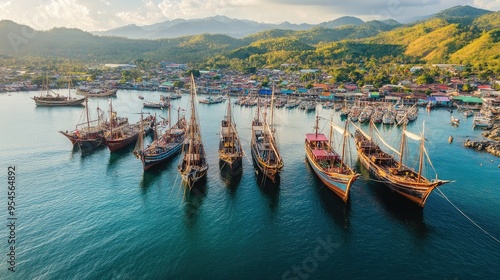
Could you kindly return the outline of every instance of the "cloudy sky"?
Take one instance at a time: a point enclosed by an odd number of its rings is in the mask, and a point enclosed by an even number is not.
[[[409,18],[431,14],[456,5],[469,5],[480,8],[496,11],[500,10],[500,0],[0,0],[0,19],[7,19],[30,26],[36,29],[45,30],[54,27],[77,28],[88,31],[102,31],[129,24],[146,25],[179,18],[186,19],[203,18],[218,15],[224,15],[232,18],[245,19],[269,23],[280,23],[286,21],[293,23],[307,23],[314,24],[332,20],[345,15],[355,16],[364,20],[383,19],[391,18],[403,22]]]

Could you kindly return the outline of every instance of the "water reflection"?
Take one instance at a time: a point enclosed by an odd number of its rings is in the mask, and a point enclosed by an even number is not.
[[[227,166],[223,161],[219,161],[219,165],[220,175],[222,179],[222,180],[230,192],[230,193],[233,197],[239,184],[242,178],[242,168],[239,168],[236,172]]]
[[[206,184],[206,176],[202,180],[203,182],[197,182],[191,189],[183,184],[181,187],[184,188],[184,195],[185,215],[185,219],[188,229],[192,229],[196,226],[201,207],[206,196],[207,189]]]
[[[272,213],[275,213],[278,207],[279,203],[279,197],[280,189],[279,185],[280,181],[279,176],[274,184],[267,177],[257,170],[255,170],[256,175],[256,179],[258,183],[258,186],[260,190],[268,200],[269,207]]]
[[[418,236],[422,237],[426,235],[428,229],[423,219],[423,208],[410,201],[410,200],[398,194],[390,189],[384,184],[376,180],[373,176],[369,174],[368,170],[358,162],[358,169],[364,178],[370,178],[365,181],[367,188],[375,197],[378,201],[380,205],[382,205],[391,218],[398,221],[407,227]]]
[[[148,188],[159,179],[159,173],[145,172],[144,171],[142,178],[140,182],[140,187],[143,194],[145,194],[146,193]]]
[[[132,145],[125,148],[114,152],[110,152],[110,155],[108,163],[108,168],[109,168],[115,165],[120,161],[130,156],[133,156],[132,152],[134,147]]]
[[[350,230],[350,224],[349,219],[351,207],[350,198],[346,203],[337,195],[330,190],[316,175],[309,164],[306,158],[305,163],[306,168],[313,179],[313,183],[317,190],[317,194],[319,195],[321,203],[326,213],[328,213],[333,219],[336,224],[340,227],[347,232]]]

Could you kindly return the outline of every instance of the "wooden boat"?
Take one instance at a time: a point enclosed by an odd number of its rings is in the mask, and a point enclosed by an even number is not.
[[[222,103],[224,100],[225,99],[221,96],[212,97],[214,96],[208,96],[208,97],[204,99],[200,99],[199,102],[199,103],[208,104],[213,104]]]
[[[477,128],[476,127],[489,129],[493,127],[494,121],[488,116],[480,112],[474,114],[473,125],[474,128]]]
[[[366,122],[370,120],[373,112],[373,107],[371,106],[365,106],[361,111],[358,118],[358,122],[362,123]]]
[[[145,119],[142,119],[136,123],[132,124],[127,123],[123,125],[116,127],[114,124],[114,113],[110,102],[110,118],[111,122],[110,125],[109,130],[105,131],[103,139],[103,143],[109,148],[110,152],[114,152],[127,147],[132,144],[136,143],[137,140],[141,131],[150,131],[155,121],[153,116],[149,116]]]
[[[451,124],[457,126],[461,125],[460,124],[460,119],[458,118],[454,118],[452,115],[451,118]]]
[[[354,172],[344,161],[344,156],[346,143],[346,139],[349,134],[346,129],[348,121],[343,129],[332,122],[330,124],[330,140],[322,133],[318,133],[319,123],[319,116],[316,116],[315,133],[306,134],[305,143],[305,148],[307,159],[314,172],[325,185],[345,202],[348,200],[350,187],[355,181],[359,175]],[[342,134],[342,150],[340,155],[333,148],[331,144],[332,133],[332,129],[334,129]]]
[[[272,183],[276,183],[284,164],[278,149],[272,125],[273,113],[273,106],[271,106],[271,119],[270,124],[267,120],[266,111],[261,116],[260,111],[260,104],[258,104],[256,115],[252,120],[251,139],[251,151],[254,165],[266,178],[270,179]],[[273,91],[271,102],[274,100],[274,89]]]
[[[427,152],[424,146],[425,139],[423,135],[418,135],[408,131],[404,126],[401,141],[399,152],[386,143],[380,135],[375,125],[371,125],[382,143],[400,157],[397,161],[395,157],[383,151],[375,142],[372,138],[361,129],[353,124],[356,128],[354,139],[359,159],[363,166],[367,168],[371,174],[381,181],[392,190],[409,199],[421,207],[424,207],[426,201],[432,190],[441,185],[448,183],[450,181],[441,180],[436,178],[431,180],[426,178],[422,173],[424,159],[424,155],[428,158]],[[404,164],[403,163],[404,154],[407,137],[419,141],[419,164],[417,172]]]
[[[208,169],[208,161],[207,163],[204,147],[202,141],[200,126],[198,122],[195,104],[196,89],[195,88],[194,76],[191,74],[190,110],[190,119],[188,125],[187,124],[186,137],[182,146],[181,153],[182,153],[180,162],[178,166],[178,170],[181,175],[183,182],[191,189],[196,182],[206,177]]]
[[[98,117],[94,120],[90,120],[89,113],[88,105],[88,101],[85,97],[85,113],[86,121],[77,124],[75,130],[70,132],[66,131],[58,131],[62,134],[69,139],[74,146],[77,145],[82,152],[89,151],[97,147],[102,144],[105,126],[101,116],[101,110],[97,107],[98,113]]]
[[[463,111],[464,116],[468,118],[469,117],[473,116],[474,114],[474,112],[473,111],[469,109],[470,110],[467,110]]]
[[[169,110],[168,124],[168,128],[160,137],[156,137],[156,126],[155,129],[155,138],[151,144],[144,148],[142,141],[142,135],[139,136],[134,154],[143,162],[143,170],[145,171],[160,163],[168,160],[176,155],[180,152],[185,136],[185,131],[187,124],[184,116],[180,117],[179,110],[178,113],[177,121],[172,127],[171,122],[171,110]],[[143,133],[143,128],[140,133]]]
[[[85,102],[86,98],[77,98],[71,97],[71,82],[68,83],[68,96],[63,96],[59,94],[51,92],[49,87],[48,82],[42,86],[42,90],[40,92],[40,96],[35,96],[31,98],[35,101],[36,106],[83,106],[83,102]],[[43,94],[45,91],[45,95]]]
[[[224,162],[224,166],[228,168],[234,174],[242,172],[242,161],[243,153],[241,144],[236,127],[236,125],[232,117],[231,109],[231,105],[230,98],[228,98],[228,102],[227,113],[221,123],[220,130],[220,135],[219,148],[218,152],[220,161]]]
[[[117,90],[119,89],[111,88],[106,88],[102,87],[96,88],[81,86],[77,88],[77,93],[88,97],[105,97],[116,96]]]
[[[151,102],[147,101],[143,103],[143,107],[146,108],[161,109],[168,108],[168,103],[167,101]]]
[[[177,99],[182,98],[182,93],[179,91],[175,93],[171,93],[166,97],[169,99]]]

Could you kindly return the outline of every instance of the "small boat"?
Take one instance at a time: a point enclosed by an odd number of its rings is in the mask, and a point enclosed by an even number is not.
[[[202,140],[200,126],[198,121],[195,103],[196,92],[194,78],[193,74],[191,74],[190,110],[190,119],[188,125],[187,124],[186,136],[181,149],[181,159],[178,165],[178,170],[181,175],[183,183],[185,183],[191,190],[195,183],[206,177],[209,166],[206,157],[205,151]]]
[[[382,143],[394,153],[399,156],[399,160],[390,154],[382,150],[378,144],[366,133],[360,128],[353,124],[356,128],[354,139],[359,159],[362,165],[374,176],[392,190],[407,198],[421,207],[424,207],[427,199],[431,192],[436,188],[444,184],[449,183],[449,181],[437,179],[437,174],[435,179],[427,179],[423,174],[423,169],[424,157],[429,160],[424,145],[425,139],[424,134],[420,135],[407,131],[404,125],[399,151],[395,149],[385,142],[375,125],[371,124],[371,126]],[[409,138],[420,142],[418,168],[416,171],[403,163],[406,141]]]
[[[241,144],[236,127],[236,125],[232,117],[230,97],[228,101],[227,113],[221,123],[220,130],[219,151],[218,149],[219,157],[220,161],[224,163],[224,166],[227,166],[231,173],[236,174],[242,172],[242,161],[243,153]]]
[[[314,172],[325,185],[345,202],[348,201],[350,188],[358,176],[344,161],[344,156],[347,136],[350,135],[346,130],[348,122],[347,120],[346,123],[345,128],[342,128],[330,121],[330,140],[322,133],[318,133],[319,125],[319,116],[316,117],[315,133],[310,133],[306,134],[305,144],[306,156],[308,161]],[[337,153],[331,145],[332,131],[334,129],[342,134],[342,149],[341,154]]]
[[[481,113],[476,113],[474,116],[473,122],[473,126],[474,128],[477,127],[482,128],[489,129],[493,127],[494,121],[489,117]]]
[[[448,142],[451,143],[453,142],[453,137],[451,134],[448,139]]]
[[[143,107],[146,108],[160,109],[164,109],[169,107],[168,105],[168,101],[151,102],[147,101],[143,103]]]
[[[271,181],[272,183],[276,183],[279,179],[279,175],[284,165],[284,164],[276,144],[276,140],[272,124],[273,120],[273,106],[271,106],[271,121],[267,122],[267,116],[266,112],[260,113],[260,105],[258,103],[256,114],[252,121],[251,132],[251,151],[254,164],[258,171]],[[271,101],[272,103],[274,99],[274,90],[273,90]],[[259,99],[256,101],[259,103]]]
[[[212,97],[214,96],[208,96],[208,97],[204,99],[200,99],[199,102],[199,103],[208,104],[213,104],[222,103],[224,100],[225,99],[221,96]]]
[[[463,111],[464,116],[468,118],[469,117],[473,116],[474,114],[474,112],[473,111],[469,109],[470,110],[467,110]]]
[[[77,88],[77,93],[88,97],[105,97],[116,96],[117,90],[119,89],[113,88],[108,88],[102,87],[94,88],[86,86],[81,86]]]
[[[451,118],[451,124],[457,126],[461,125],[460,124],[460,119],[458,118],[454,118],[452,115]]]
[[[178,91],[174,93],[171,93],[165,98],[170,99],[178,99],[182,98],[182,93],[179,91]]]
[[[138,98],[142,100],[144,99],[144,97],[139,95]]]

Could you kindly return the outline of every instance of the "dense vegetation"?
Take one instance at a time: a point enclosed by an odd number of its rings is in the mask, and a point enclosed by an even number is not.
[[[466,6],[459,6],[439,13],[431,19],[409,25],[401,25],[388,21],[372,21],[359,25],[340,26],[336,28],[316,27],[305,31],[275,30],[261,32],[242,39],[237,39],[224,35],[211,35],[207,34],[170,39],[150,40],[136,40],[114,37],[100,37],[75,29],[57,28],[47,31],[37,31],[10,21],[0,21],[0,37],[8,39],[0,41],[0,66],[20,67],[27,70],[42,67],[49,69],[57,65],[77,71],[85,71],[85,66],[105,63],[127,63],[133,61],[144,61],[157,62],[163,60],[188,64],[197,69],[231,68],[251,72],[257,68],[274,68],[286,63],[297,65],[297,68],[321,68],[334,74],[334,80],[343,80],[343,75],[338,69],[354,69],[346,76],[355,77],[374,71],[387,74],[383,81],[391,79],[383,68],[387,65],[441,63],[466,64],[468,69],[476,69],[482,73],[489,73],[491,78],[498,78],[500,71],[500,12],[491,12]],[[381,83],[382,77],[367,80]]]

